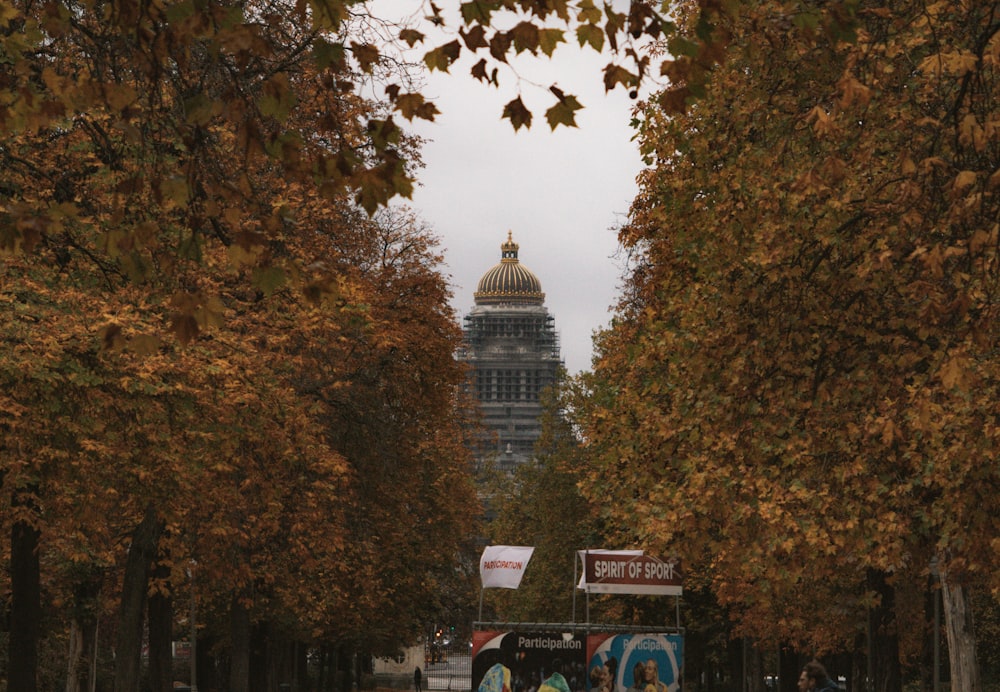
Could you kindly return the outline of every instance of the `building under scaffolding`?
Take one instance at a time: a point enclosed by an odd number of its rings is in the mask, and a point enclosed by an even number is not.
[[[465,344],[458,357],[470,365],[469,389],[479,405],[489,437],[481,442],[477,455],[479,463],[489,462],[508,472],[532,458],[534,445],[540,435],[542,406],[540,396],[543,390],[554,383],[562,364],[558,337],[553,318],[544,306],[544,295],[538,278],[518,261],[518,245],[509,237],[501,246],[501,261],[482,276],[474,295],[475,305],[464,320]]]

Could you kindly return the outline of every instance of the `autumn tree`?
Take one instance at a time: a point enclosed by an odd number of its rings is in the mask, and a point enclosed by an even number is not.
[[[876,689],[900,689],[899,664],[917,655],[923,618],[913,609],[936,557],[946,601],[953,685],[979,689],[963,596],[973,584],[991,589],[997,552],[991,522],[996,495],[990,450],[995,447],[996,333],[996,144],[991,103],[997,79],[997,6],[993,3],[740,3],[719,25],[729,38],[727,55],[683,115],[667,117],[671,99],[650,100],[641,116],[642,146],[650,164],[621,240],[636,260],[613,326],[601,336],[591,403],[582,420],[586,439],[600,457],[588,485],[589,496],[612,496],[610,516],[637,524],[647,546],[679,552],[690,569],[705,574],[722,603],[730,606],[740,631],[760,642],[789,643],[807,654],[854,648],[859,640]]]
[[[337,340],[302,342],[304,369],[296,383],[301,395],[316,401],[331,445],[350,461],[353,479],[342,501],[350,529],[342,557],[351,574],[344,584],[349,607],[328,615],[326,639],[368,653],[393,654],[402,637],[415,636],[434,615],[439,591],[471,596],[469,575],[458,572],[465,539],[474,535],[478,504],[471,482],[469,455],[456,391],[465,374],[452,356],[462,336],[449,303],[450,290],[438,270],[433,237],[407,210],[397,210],[368,219],[356,214],[335,240],[337,273],[353,277],[364,292],[364,314],[357,314]]]
[[[486,604],[500,620],[530,622],[571,622],[574,615],[574,606],[580,607],[577,616],[584,617],[584,602],[574,598],[575,585],[573,581],[578,550],[603,545],[597,510],[580,494],[577,485],[584,462],[579,452],[579,443],[560,405],[566,384],[565,373],[559,382],[543,394],[541,432],[532,461],[519,466],[511,475],[495,479],[489,493],[489,503],[497,514],[487,525],[489,540],[495,544],[534,546],[532,559],[518,590],[492,589],[486,593]]]
[[[249,628],[304,647],[325,642],[365,642],[365,650],[385,652],[414,636],[435,612],[437,590],[461,589],[458,554],[476,511],[454,394],[461,372],[451,355],[460,337],[432,251],[434,240],[407,215],[364,222],[352,212],[350,230],[319,223],[305,247],[327,264],[342,264],[344,282],[307,289],[280,289],[266,302],[240,277],[226,253],[205,259],[221,271],[211,290],[230,328],[211,330],[183,347],[164,333],[166,306],[158,324],[142,324],[127,301],[149,291],[75,291],[68,276],[50,287],[31,278],[44,270],[14,261],[4,267],[13,290],[5,293],[12,358],[5,362],[5,422],[11,432],[4,450],[5,491],[14,492],[33,477],[31,527],[38,532],[36,550],[50,566],[38,580],[48,590],[71,600],[78,586],[96,580],[104,605],[121,602],[119,628],[141,626],[146,591],[200,602],[209,634]],[[125,636],[117,650],[119,689],[133,689],[139,658],[131,658]],[[231,689],[248,689],[249,667],[239,667]],[[79,658],[92,655],[93,641],[78,646]],[[119,540],[131,533],[128,564]],[[51,415],[65,416],[67,424],[52,429]],[[117,596],[115,583],[123,574],[127,589]],[[247,660],[245,651],[231,650],[232,661]],[[64,337],[44,341],[50,328]],[[292,252],[307,265],[305,250]]]
[[[303,351],[331,339],[349,353],[365,338],[408,360],[393,382],[405,389],[410,371],[420,384],[390,402],[436,436],[415,430],[406,449],[394,449],[396,467],[425,464],[411,502],[450,518],[465,510],[460,459],[446,433],[451,423],[421,416],[449,417],[447,386],[454,376],[444,290],[425,237],[370,238],[376,223],[347,233],[358,216],[351,201],[370,211],[394,194],[408,192],[414,150],[385,112],[358,96],[355,78],[379,70],[378,56],[364,46],[360,13],[263,3],[136,5],[113,3],[4,3],[0,9],[3,26],[2,123],[2,247],[13,258],[4,267],[13,327],[28,325],[9,336],[38,366],[7,360],[11,396],[5,402],[4,485],[14,546],[14,641],[20,646],[10,684],[25,691],[33,687],[40,583],[75,589],[40,572],[31,557],[58,547],[79,579],[98,584],[121,575],[120,538],[147,524],[152,530],[132,539],[134,573],[121,612],[122,631],[138,626],[155,557],[154,593],[171,594],[188,583],[193,558],[200,598],[237,591],[227,604],[248,605],[239,589],[266,582],[255,618],[284,608],[312,638],[317,610],[305,597],[331,593],[323,586],[305,588],[292,577],[328,584],[344,576],[326,565],[345,542],[342,506],[374,499],[344,491],[350,467],[330,442],[345,433],[318,423],[322,400],[300,385]],[[412,349],[399,348],[386,326],[407,310],[407,325],[423,324],[432,330]],[[134,687],[139,636],[123,635],[119,689]],[[439,571],[446,571],[447,551],[461,537],[428,531],[438,550],[421,555]],[[373,320],[368,307],[393,299],[409,280],[411,301]],[[366,281],[357,266],[375,266],[392,255],[394,268]],[[334,368],[323,383],[331,392],[358,372]],[[441,457],[454,492],[447,500],[433,458]],[[43,414],[69,418],[74,424],[50,430]],[[225,323],[229,330],[204,340],[202,334]],[[96,532],[89,528],[107,515],[117,518]],[[370,601],[382,608],[386,595],[375,589]],[[362,422],[375,429],[391,413]],[[210,539],[194,528],[211,521]],[[345,609],[345,596],[326,608]]]

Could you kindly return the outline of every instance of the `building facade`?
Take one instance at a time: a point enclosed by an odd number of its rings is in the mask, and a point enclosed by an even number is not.
[[[563,364],[554,319],[544,305],[544,295],[538,278],[518,260],[519,247],[508,232],[508,240],[502,244],[500,261],[483,275],[474,294],[474,306],[464,319],[464,345],[458,357],[470,365],[469,387],[474,399],[478,402],[488,436],[480,441],[477,457],[478,463],[492,463],[502,470],[512,472],[517,465],[530,460],[541,431],[541,391],[554,383]]]

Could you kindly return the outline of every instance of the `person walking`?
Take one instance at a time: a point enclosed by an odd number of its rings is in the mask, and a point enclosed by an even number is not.
[[[814,659],[805,665],[800,675],[798,682],[798,690],[801,692],[838,692],[839,688],[836,683],[830,679],[824,666]]]
[[[414,684],[415,688],[415,692],[422,692],[422,672],[419,666],[415,668],[413,676]]]

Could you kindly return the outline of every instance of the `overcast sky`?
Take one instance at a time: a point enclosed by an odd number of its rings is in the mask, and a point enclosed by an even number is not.
[[[474,304],[473,294],[482,275],[500,260],[500,246],[509,230],[520,247],[519,261],[539,278],[560,337],[563,358],[570,373],[591,369],[592,332],[608,324],[610,308],[617,296],[621,268],[615,229],[623,222],[637,190],[635,179],[642,165],[629,125],[633,103],[622,89],[604,94],[601,70],[607,59],[575,45],[560,46],[553,59],[526,59],[517,61],[522,99],[535,115],[531,130],[514,132],[508,120],[501,119],[502,108],[518,91],[511,74],[503,75],[510,85],[502,90],[480,84],[468,75],[472,62],[461,61],[449,74],[431,73],[422,94],[433,99],[441,112],[432,123],[418,124],[417,131],[428,140],[422,151],[426,167],[418,174],[421,184],[409,204],[439,237],[454,290],[453,304],[461,320]],[[554,101],[547,89],[552,83],[577,96],[585,108],[577,113],[578,128],[550,130],[543,113]]]

